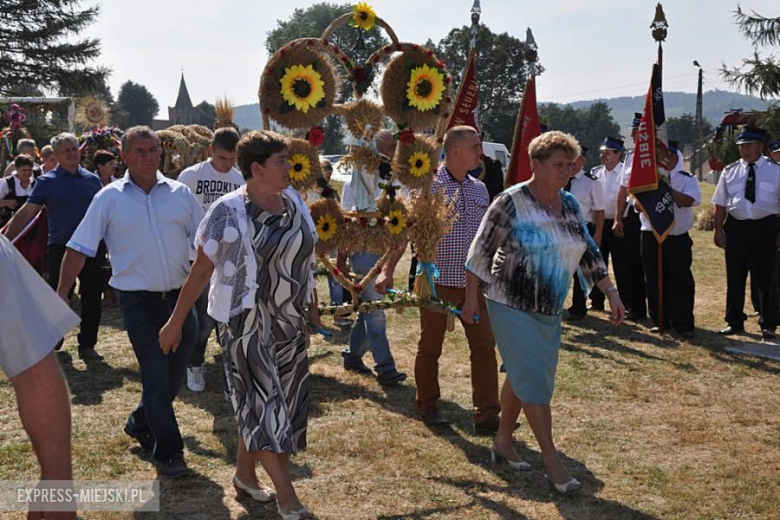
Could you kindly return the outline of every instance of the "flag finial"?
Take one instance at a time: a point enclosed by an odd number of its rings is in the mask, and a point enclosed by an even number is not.
[[[471,9],[471,20],[473,25],[479,24],[480,18],[481,13],[480,0],[474,0],[474,3]]]
[[[661,2],[656,5],[655,16],[650,28],[652,29],[652,35],[655,41],[659,42],[665,41],[669,25],[666,19]]]

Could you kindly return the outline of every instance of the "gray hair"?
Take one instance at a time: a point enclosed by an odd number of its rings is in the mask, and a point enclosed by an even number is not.
[[[37,146],[36,143],[34,139],[25,138],[18,140],[17,146],[17,150],[22,147],[30,147],[34,149],[38,147]]]
[[[73,133],[64,132],[52,137],[50,144],[55,153],[59,152],[60,146],[64,143],[68,142],[73,143],[78,147],[79,143],[77,138]]]
[[[131,140],[135,138],[150,139],[154,139],[159,145],[159,140],[155,132],[150,127],[138,125],[140,126],[134,126],[126,130],[121,139],[121,147],[124,152],[128,151]]]

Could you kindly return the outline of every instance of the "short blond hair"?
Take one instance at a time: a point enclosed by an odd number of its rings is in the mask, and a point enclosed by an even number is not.
[[[446,155],[451,149],[462,142],[468,134],[479,135],[476,129],[470,126],[461,125],[450,128],[446,133],[443,140],[443,148]]]
[[[569,134],[558,131],[548,131],[534,138],[529,145],[529,155],[531,160],[537,159],[542,162],[546,160],[556,151],[562,151],[568,155],[574,160],[579,157],[581,148],[579,143],[576,138]]]

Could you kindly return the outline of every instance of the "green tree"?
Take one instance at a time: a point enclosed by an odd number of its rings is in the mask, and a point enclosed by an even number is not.
[[[126,128],[136,125],[150,125],[152,120],[159,111],[159,105],[157,101],[148,89],[144,86],[128,80],[121,86],[117,99],[116,105],[120,113],[126,114],[122,120],[116,123]]]
[[[510,147],[517,113],[529,70],[525,54],[527,49],[525,43],[507,33],[495,34],[487,26],[481,25],[477,37],[477,76],[480,116],[481,124],[489,140],[501,142]],[[454,97],[467,62],[470,51],[471,28],[465,26],[452,29],[435,48],[438,56],[445,64],[453,78],[452,92]],[[543,68],[537,64],[537,73],[543,72]]]
[[[319,38],[325,29],[338,17],[353,10],[353,4],[341,4],[321,2],[304,9],[295,9],[289,20],[277,20],[277,27],[267,33],[266,46],[269,53],[273,54],[290,41],[308,37]],[[348,51],[350,55],[358,64],[364,61],[376,50],[388,42],[377,25],[364,34],[365,50],[353,49],[358,33],[356,29],[348,26],[342,26],[335,31],[329,40],[337,46]],[[324,122],[322,126],[325,133],[325,140],[322,151],[327,154],[336,154],[343,153],[343,139],[342,126],[337,118],[329,117]],[[352,98],[352,87],[346,80],[342,86],[339,102],[344,102]]]
[[[677,141],[681,147],[695,144],[697,135],[694,114],[686,113],[678,117],[671,117],[666,119],[667,134],[669,139]],[[707,136],[713,133],[713,126],[705,119],[703,122],[703,136]]]
[[[553,103],[541,105],[539,111],[541,121],[548,126],[550,130],[559,130],[571,134],[577,138],[581,144],[589,149],[586,166],[587,168],[599,165],[598,148],[606,136],[620,137],[621,133],[619,124],[615,121],[611,114],[611,110],[605,102],[595,102],[587,108],[575,109],[569,105],[563,106]]]
[[[214,105],[204,100],[194,107],[200,112],[200,124],[205,126],[209,128],[213,128],[216,120],[216,109]]]
[[[0,0],[0,90],[0,94],[7,94],[14,85],[29,85],[38,86],[54,92],[61,92],[89,86],[100,86],[110,71],[105,67],[89,65],[100,55],[100,40],[95,38],[79,38],[79,34],[94,23],[99,13],[99,6],[81,8],[81,0]]]
[[[765,99],[780,96],[780,61],[772,55],[763,58],[757,49],[761,46],[774,47],[780,49],[780,17],[764,17],[753,11],[749,15],[738,6],[734,16],[740,32],[752,43],[755,49],[751,57],[743,59],[742,67],[734,67],[730,69],[724,64],[721,70],[721,74],[726,81],[742,90],[748,94],[757,95]]]

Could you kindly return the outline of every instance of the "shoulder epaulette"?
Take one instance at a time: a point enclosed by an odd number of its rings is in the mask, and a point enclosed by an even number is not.
[[[683,170],[678,170],[679,173],[686,176],[690,177],[694,177],[694,174],[690,172]]]
[[[773,159],[769,157],[767,157],[767,161],[769,162],[777,165],[780,166],[780,162],[776,161]]]
[[[595,174],[593,173],[593,169],[583,174],[587,177],[595,181],[597,178]]]
[[[733,166],[737,165],[739,162],[739,160],[738,160],[729,164],[724,167],[724,170]]]

